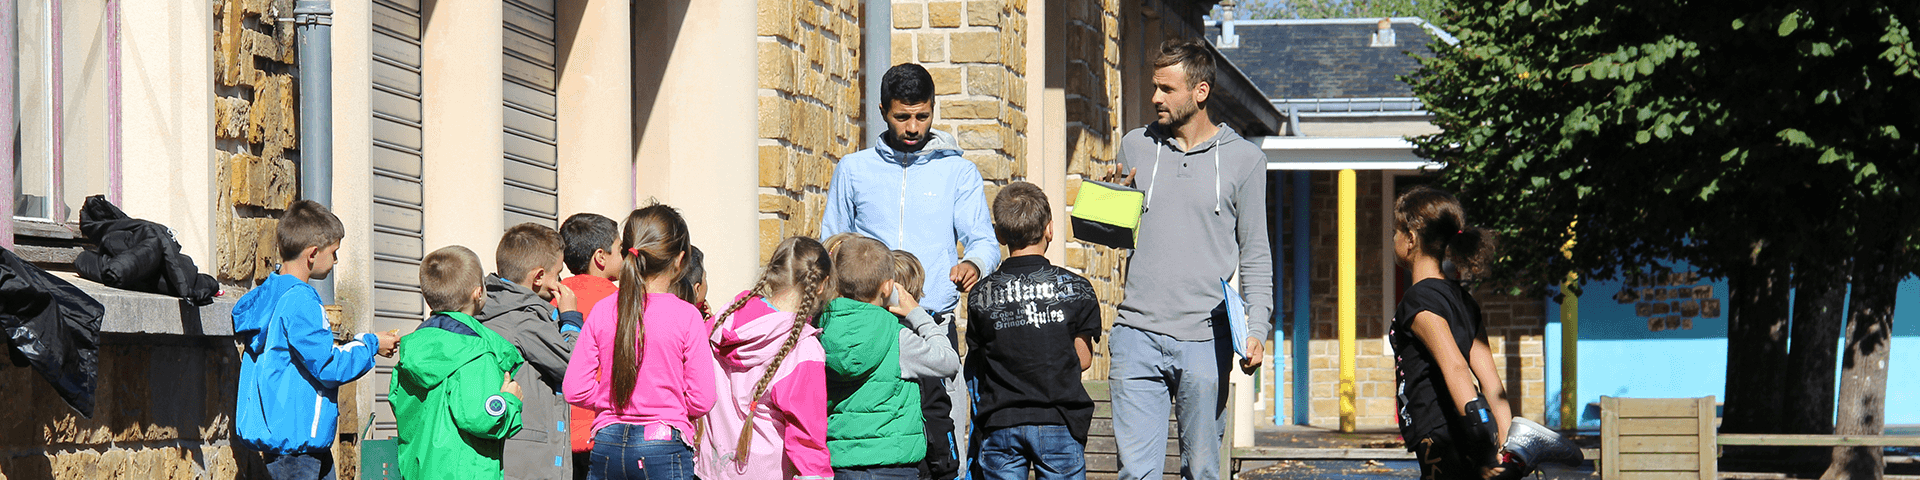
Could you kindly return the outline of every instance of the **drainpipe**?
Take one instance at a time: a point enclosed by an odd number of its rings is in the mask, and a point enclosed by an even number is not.
[[[18,134],[15,110],[18,96],[17,81],[16,2],[12,0],[0,0],[0,248],[13,249],[13,226],[12,217],[15,212],[15,185],[14,170],[17,166],[17,156],[16,141]]]
[[[891,37],[892,31],[891,0],[867,0],[862,36],[865,41],[863,52],[864,88],[865,99],[862,103],[866,129],[864,144],[868,149],[877,145],[879,136],[887,127],[880,113],[880,79],[891,66]]]
[[[298,76],[300,99],[300,190],[302,197],[331,208],[332,169],[331,86],[331,15],[330,0],[297,0],[292,18],[297,30],[299,63]],[[313,282],[323,304],[331,304],[335,301],[331,278]]]

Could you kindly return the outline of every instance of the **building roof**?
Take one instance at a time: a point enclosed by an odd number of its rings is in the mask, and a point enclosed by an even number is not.
[[[1419,69],[1419,63],[1407,53],[1432,57],[1428,44],[1437,39],[1450,44],[1458,41],[1423,20],[1411,17],[1390,18],[1394,39],[1392,46],[1373,46],[1379,18],[1294,20],[1240,20],[1232,24],[1237,41],[1222,41],[1222,26],[1218,21],[1207,24],[1208,38],[1223,46],[1218,49],[1270,99],[1404,98],[1413,96],[1410,87],[1396,78]]]

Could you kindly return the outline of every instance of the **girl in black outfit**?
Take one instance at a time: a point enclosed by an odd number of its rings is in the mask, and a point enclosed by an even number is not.
[[[1501,474],[1499,450],[1506,437],[1512,417],[1501,380],[1494,365],[1478,304],[1459,282],[1444,275],[1442,261],[1450,261],[1469,279],[1481,272],[1495,245],[1490,231],[1467,225],[1461,205],[1451,194],[1421,186],[1397,198],[1394,249],[1399,265],[1410,270],[1414,282],[1397,305],[1390,335],[1396,361],[1400,429],[1408,448],[1419,458],[1423,479],[1486,479]]]

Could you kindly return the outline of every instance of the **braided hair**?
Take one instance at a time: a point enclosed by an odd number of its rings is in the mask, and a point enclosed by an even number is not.
[[[758,403],[767,392],[783,361],[799,341],[804,327],[825,305],[825,289],[820,287],[830,278],[832,267],[827,249],[819,242],[807,237],[790,237],[781,243],[773,253],[765,270],[750,292],[733,302],[714,322],[714,331],[753,299],[796,290],[800,299],[786,341],[768,365],[749,399],[747,414],[736,448],[736,461],[745,461],[751,449],[751,434]]]

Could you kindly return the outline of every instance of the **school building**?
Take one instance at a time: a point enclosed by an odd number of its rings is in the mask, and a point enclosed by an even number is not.
[[[0,0],[0,115],[14,141],[0,143],[0,207],[14,216],[0,225],[0,245],[66,278],[105,304],[93,415],[80,416],[31,368],[0,369],[0,402],[23,406],[0,415],[0,474],[13,478],[92,476],[115,478],[250,477],[260,472],[259,456],[235,445],[232,416],[239,352],[230,319],[232,303],[274,269],[273,218],[296,198],[323,198],[348,227],[338,268],[322,288],[339,308],[333,317],[341,331],[411,330],[426,314],[417,290],[417,261],[432,248],[460,243],[489,260],[502,230],[521,221],[550,224],[579,211],[615,217],[653,199],[681,208],[706,259],[715,296],[746,288],[762,259],[783,236],[814,234],[834,161],[870,144],[878,133],[876,76],[894,62],[922,62],[939,84],[936,128],[954,132],[993,192],[1011,180],[1039,183],[1053,199],[1060,233],[1080,178],[1111,165],[1120,133],[1150,121],[1151,52],[1165,38],[1202,36],[1210,0],[893,0],[504,0],[499,2],[251,0],[128,2],[113,0]],[[164,223],[201,271],[217,277],[227,292],[212,305],[197,308],[170,297],[111,289],[76,278],[71,262],[89,243],[78,234],[76,209],[92,194],[104,194],[135,217]],[[381,359],[374,373],[343,389],[337,456],[343,477],[358,477],[361,442],[391,438],[394,419],[384,402],[392,360]],[[1245,76],[1223,74],[1212,105],[1214,115],[1249,136],[1277,135],[1287,121]],[[1048,255],[1090,276],[1112,315],[1124,252],[1064,241]],[[1091,378],[1105,378],[1102,353]]]

